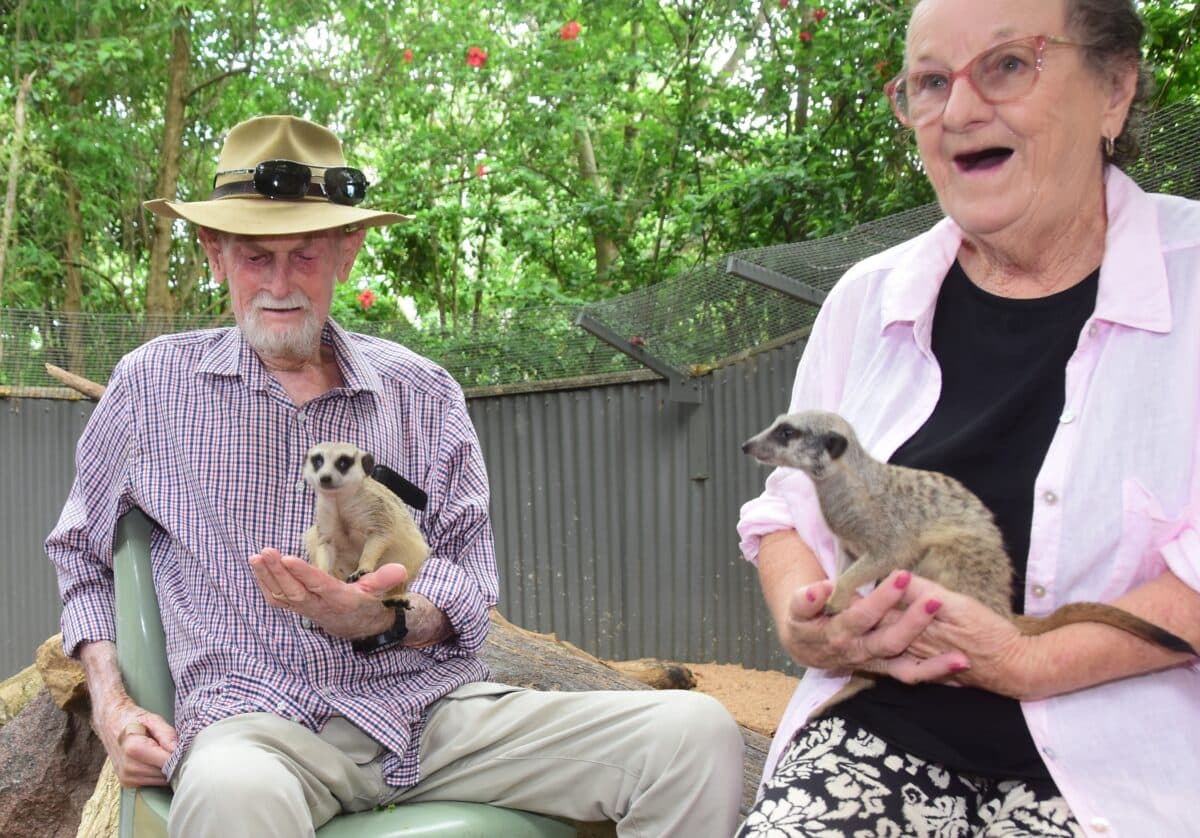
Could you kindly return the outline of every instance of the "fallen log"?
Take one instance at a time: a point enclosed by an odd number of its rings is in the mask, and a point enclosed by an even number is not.
[[[69,671],[78,665],[64,657],[57,637],[39,646],[38,669],[44,673],[57,673],[48,680],[62,685],[55,696],[43,686],[34,700],[0,731],[0,835],[78,836],[110,838],[120,790],[110,773],[102,775],[103,749],[87,722],[86,693],[81,700]],[[490,666],[496,681],[537,689],[572,691],[595,690],[642,690],[650,687],[620,671],[620,664],[603,661],[552,635],[525,630],[493,611],[491,630],[481,656]],[[743,813],[752,805],[769,742],[763,735],[742,726],[745,744]],[[615,834],[611,825],[578,824],[580,836],[607,836]],[[63,711],[60,701],[71,708]]]

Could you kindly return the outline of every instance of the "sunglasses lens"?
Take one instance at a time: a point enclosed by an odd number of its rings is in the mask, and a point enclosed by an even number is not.
[[[334,203],[353,206],[363,201],[369,184],[364,174],[359,170],[347,167],[336,167],[325,170],[324,177],[326,196]]]
[[[270,198],[299,199],[306,197],[311,177],[311,169],[305,165],[285,160],[272,160],[259,163],[256,167],[253,180],[256,191]]]

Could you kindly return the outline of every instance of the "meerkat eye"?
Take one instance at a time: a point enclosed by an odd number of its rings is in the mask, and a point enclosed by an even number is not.
[[[334,465],[337,470],[342,473],[347,473],[353,466],[356,459],[348,455],[342,455],[336,459]]]
[[[796,428],[788,424],[784,424],[778,426],[775,430],[773,436],[778,443],[786,445],[791,440],[797,437],[799,433]]]
[[[310,459],[312,466],[315,470],[319,470],[323,466],[324,462],[323,456],[319,454],[314,454]]]

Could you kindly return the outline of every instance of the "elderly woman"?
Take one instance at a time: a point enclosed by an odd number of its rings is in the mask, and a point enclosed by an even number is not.
[[[910,20],[904,70],[887,88],[897,116],[910,130],[947,218],[925,234],[855,266],[834,290],[819,315],[796,378],[790,410],[832,409],[849,419],[866,447],[881,460],[950,473],[981,497],[996,517],[1015,568],[1014,608],[1042,615],[1071,600],[1109,601],[1200,644],[1200,203],[1141,191],[1119,168],[1135,156],[1127,116],[1145,93],[1138,54],[1143,28],[1131,0],[919,0]],[[901,836],[1016,835],[1195,835],[1200,812],[1200,664],[1099,624],[1076,624],[1030,638],[976,601],[905,573],[894,573],[836,617],[822,615],[835,572],[834,545],[805,474],[782,468],[769,476],[764,493],[744,506],[739,527],[744,555],[755,564],[783,646],[807,671],[784,717],[768,758],[760,802],[742,827],[741,835]],[[816,714],[855,669],[883,675],[876,687]]]

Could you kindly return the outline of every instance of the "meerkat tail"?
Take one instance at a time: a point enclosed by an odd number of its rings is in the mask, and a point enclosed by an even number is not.
[[[1014,621],[1023,634],[1039,635],[1061,626],[1083,622],[1095,622],[1111,626],[1171,651],[1197,656],[1195,648],[1184,639],[1167,630],[1114,606],[1098,603],[1073,603],[1062,606],[1046,617],[1016,616]]]

